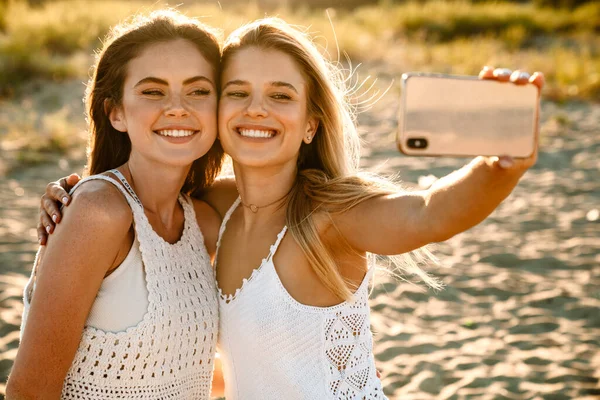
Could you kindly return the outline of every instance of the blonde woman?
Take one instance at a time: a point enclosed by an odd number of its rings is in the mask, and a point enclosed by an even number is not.
[[[325,61],[308,37],[279,19],[266,19],[244,26],[230,35],[223,49],[219,121],[219,137],[225,151],[232,157],[236,182],[225,179],[215,183],[205,200],[214,206],[222,217],[215,265],[220,297],[220,346],[223,357],[227,399],[386,399],[375,370],[367,300],[369,282],[374,270],[366,255],[373,253],[389,255],[407,253],[429,243],[445,240],[483,221],[513,189],[525,171],[535,163],[536,155],[520,160],[479,157],[425,191],[406,193],[385,182],[358,177],[358,138],[339,71]],[[58,185],[51,185],[43,200],[50,215],[58,215],[52,200],[62,198],[65,193]],[[544,77],[536,73],[531,79],[517,72],[514,83],[542,85]],[[488,68],[482,71],[482,77],[508,80],[509,76]],[[422,271],[412,269],[428,282],[434,284]],[[52,226],[47,216],[43,216],[42,226]]]

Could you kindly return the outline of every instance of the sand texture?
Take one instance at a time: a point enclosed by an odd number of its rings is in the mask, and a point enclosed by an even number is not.
[[[526,174],[513,194],[482,224],[433,248],[443,265],[429,270],[446,284],[446,289],[437,293],[378,274],[372,298],[372,323],[376,336],[375,352],[389,398],[406,400],[427,399],[600,399],[600,106],[584,103],[555,104],[543,103],[541,150],[538,164]],[[0,398],[16,352],[22,306],[21,293],[30,271],[36,248],[35,225],[37,221],[39,195],[47,183],[71,171],[81,171],[82,161],[64,159],[52,164],[22,169],[0,178]],[[407,185],[425,185],[466,163],[466,159],[404,157],[395,150],[394,137],[398,100],[388,93],[369,111],[360,115],[360,125],[365,141],[363,167],[385,173],[398,173]]]

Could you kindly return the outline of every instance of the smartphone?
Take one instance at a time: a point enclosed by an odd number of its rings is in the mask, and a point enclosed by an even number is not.
[[[538,88],[531,84],[519,85],[491,80],[482,80],[477,77],[418,73],[409,73],[402,76],[402,90],[397,138],[397,145],[400,151],[406,155],[466,157],[471,156],[496,156],[507,155],[518,158],[526,158],[534,152],[539,108]]]

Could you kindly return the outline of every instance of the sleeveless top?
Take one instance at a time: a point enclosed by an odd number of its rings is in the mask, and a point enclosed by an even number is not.
[[[91,308],[85,325],[105,331],[118,332],[136,325],[142,320],[148,309],[148,295],[144,267],[138,241],[136,236],[128,254],[121,264],[108,276],[104,278]]]
[[[135,232],[145,269],[148,294],[148,306],[142,320],[136,325],[119,332],[109,332],[88,326],[84,328],[79,346],[63,384],[62,399],[141,399],[147,400],[170,399],[210,399],[213,365],[218,329],[218,301],[214,275],[201,232],[196,221],[193,205],[187,196],[180,195],[178,199],[184,211],[184,228],[180,241],[171,245],[155,233],[145,214],[143,206],[123,176],[117,170],[110,170],[122,181],[123,187],[109,176],[97,175],[86,178],[78,184],[94,179],[106,180],[116,186],[123,194],[132,210]],[[37,256],[32,276],[25,288],[22,332],[26,327],[26,321],[36,275]]]
[[[223,295],[219,288],[220,327],[219,332],[219,350],[222,357],[226,396],[227,400],[314,400],[318,399],[361,400],[386,399],[376,372],[372,346],[373,342],[369,319],[368,286],[374,267],[370,267],[352,300],[330,307],[318,307],[301,304],[289,294],[278,277],[273,261],[273,257],[288,228],[284,226],[267,256],[260,265],[233,295]],[[221,225],[217,250],[227,223],[233,211],[240,203],[239,197],[226,215]]]

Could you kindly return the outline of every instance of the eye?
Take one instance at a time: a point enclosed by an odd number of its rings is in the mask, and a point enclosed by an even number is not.
[[[211,92],[210,90],[206,89],[195,89],[197,90],[193,90],[190,94],[194,96],[206,96],[210,94]]]
[[[292,97],[284,93],[276,93],[271,96],[271,97],[278,100],[291,100]]]
[[[230,92],[227,92],[226,95],[228,97],[239,98],[243,98],[248,96],[249,95],[245,92],[241,91],[234,91]]]
[[[163,95],[162,91],[155,89],[149,89],[142,91],[143,96],[144,95],[153,96],[159,96]]]

